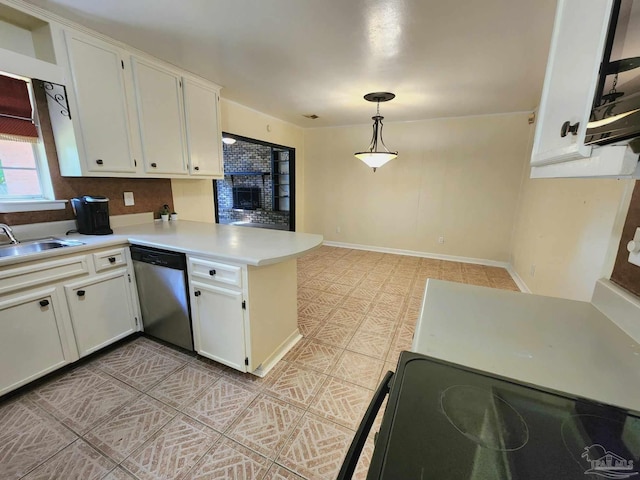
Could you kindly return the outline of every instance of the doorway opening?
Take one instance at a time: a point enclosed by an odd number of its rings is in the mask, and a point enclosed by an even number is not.
[[[216,223],[253,227],[295,231],[295,148],[274,144],[223,132],[223,136],[237,141],[232,144],[223,143],[224,178],[213,182]]]

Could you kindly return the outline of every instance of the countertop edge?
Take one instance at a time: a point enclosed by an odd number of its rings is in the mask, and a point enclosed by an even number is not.
[[[26,255],[0,258],[0,269],[29,262],[40,261],[61,256],[77,254],[87,251],[119,246],[137,245],[173,251],[195,256],[200,256],[210,259],[257,267],[271,265],[297,258],[322,246],[324,238],[320,235],[301,233],[305,235],[317,237],[306,246],[300,246],[291,249],[289,253],[269,257],[241,256],[230,255],[216,252],[215,247],[210,250],[186,248],[160,239],[141,238],[135,233],[120,233],[116,231],[112,235],[98,236],[91,236],[78,234],[66,235],[55,235],[59,238],[81,241],[83,245],[64,247]],[[148,237],[153,234],[146,233],[139,236]]]

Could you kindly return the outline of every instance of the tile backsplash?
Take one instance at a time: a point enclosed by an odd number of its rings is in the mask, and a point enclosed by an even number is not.
[[[62,177],[60,173],[54,140],[50,122],[46,98],[40,82],[34,80],[34,89],[54,192],[57,200],[68,200],[73,197],[84,195],[101,195],[110,198],[109,208],[111,215],[116,215],[147,212],[152,211],[156,217],[163,204],[167,204],[173,209],[172,191],[170,179],[97,178],[89,177]],[[12,225],[68,220],[75,219],[69,202],[63,210],[40,211],[0,214],[0,223],[6,223]],[[126,191],[134,192],[135,206],[125,206],[123,196]]]

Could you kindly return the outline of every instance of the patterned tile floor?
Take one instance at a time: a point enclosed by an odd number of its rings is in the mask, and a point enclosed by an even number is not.
[[[203,479],[325,480],[334,478],[370,398],[384,372],[393,370],[400,351],[410,347],[426,279],[436,278],[514,290],[518,290],[505,269],[498,268],[338,248],[323,247],[298,260],[299,326],[304,337],[264,379],[238,373],[208,360],[184,354],[141,336],[0,404],[0,479],[122,480]],[[374,442],[370,436],[354,478],[364,479]]]

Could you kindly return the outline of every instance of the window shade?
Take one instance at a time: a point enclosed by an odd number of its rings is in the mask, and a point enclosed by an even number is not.
[[[28,84],[23,80],[0,75],[0,138],[8,140],[35,142],[38,140],[38,132],[33,120],[33,111],[29,95]]]

